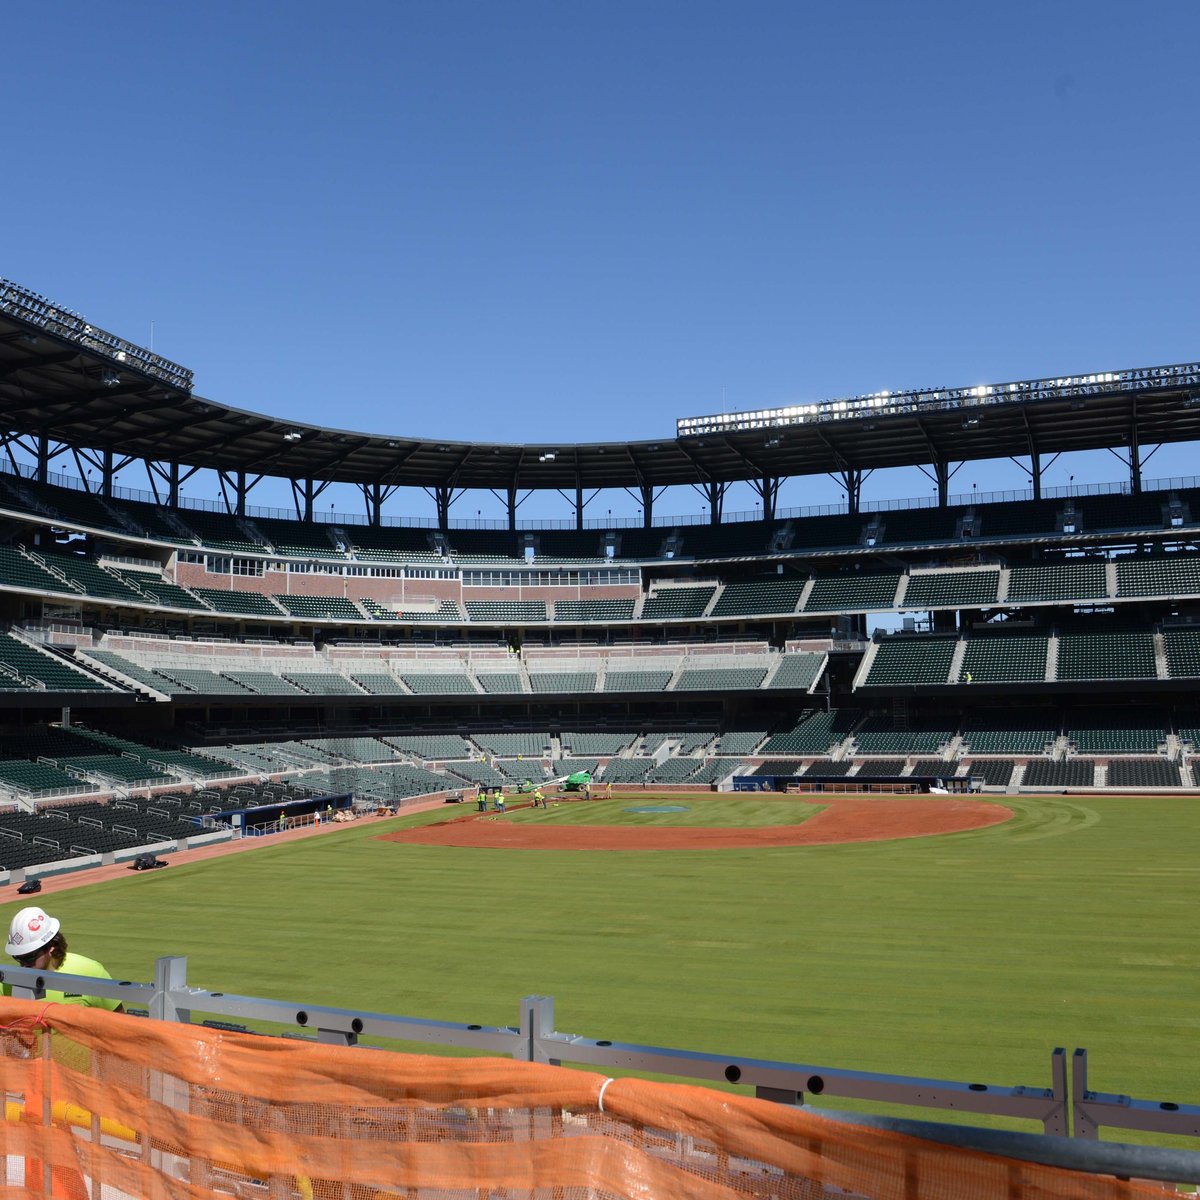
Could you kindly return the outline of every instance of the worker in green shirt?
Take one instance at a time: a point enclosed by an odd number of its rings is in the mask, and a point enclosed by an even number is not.
[[[6,952],[22,967],[101,979],[112,978],[102,965],[94,960],[69,951],[59,921],[38,907],[28,907],[17,913],[10,924]],[[46,989],[45,998],[48,1002],[80,1005],[124,1012],[123,1006],[119,1000]],[[5,995],[12,995],[10,984],[2,988]]]

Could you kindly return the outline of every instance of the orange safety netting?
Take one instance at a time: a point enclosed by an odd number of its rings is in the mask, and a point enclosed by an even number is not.
[[[1019,1196],[1051,1200],[1160,1197],[1160,1189],[942,1147],[892,1133],[846,1125],[785,1106],[691,1086],[663,1084],[493,1058],[451,1059],[254,1036],[151,1020],[75,1006],[0,999],[0,1057],[8,1105],[0,1130],[7,1179],[0,1179],[0,1198],[48,1194],[77,1198],[297,1197],[301,1200],[373,1200],[377,1197],[561,1200],[728,1200],[745,1197],[803,1199],[865,1197],[875,1200],[984,1200]]]

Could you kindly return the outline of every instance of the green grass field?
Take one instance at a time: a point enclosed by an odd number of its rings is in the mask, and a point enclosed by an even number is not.
[[[1004,798],[1016,819],[991,829],[918,840],[745,851],[626,853],[464,850],[381,842],[377,835],[403,825],[444,819],[446,811],[374,821],[233,857],[142,874],[46,898],[77,949],[101,959],[115,975],[148,981],[156,955],[187,954],[190,982],[216,990],[466,1022],[514,1024],[523,994],[553,994],[558,1029],[604,1038],[848,1068],[1011,1084],[1048,1084],[1051,1048],[1088,1048],[1094,1087],[1157,1099],[1200,1101],[1192,1055],[1200,1014],[1195,994],[1200,954],[1190,922],[1196,911],[1198,799],[1098,797]],[[786,820],[780,802],[669,796],[659,802],[692,804],[691,822]],[[505,820],[594,820],[605,810],[656,801],[643,794],[633,800],[510,814]],[[4,921],[21,905],[10,891]]]

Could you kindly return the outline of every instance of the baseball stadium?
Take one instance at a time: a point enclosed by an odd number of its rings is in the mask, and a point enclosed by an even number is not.
[[[359,433],[241,410],[194,393],[192,372],[15,283],[0,280],[0,700],[0,873],[8,919],[35,904],[114,977],[87,981],[126,1011],[49,1003],[45,967],[5,966],[6,1149],[12,1195],[315,1197],[1144,1196],[1196,1179],[1200,1100],[1187,1047],[1195,1033],[1195,811],[1200,787],[1200,478],[1151,478],[1147,464],[1158,445],[1200,441],[1200,364],[1183,364],[864,396],[754,412],[685,416],[658,442],[490,444]],[[1055,456],[1108,450],[1122,477],[1102,485],[1042,486]],[[955,493],[960,464],[1018,460],[1027,490]],[[867,498],[872,471],[921,468],[933,493],[905,503]],[[833,475],[841,505],[783,508],[781,483]],[[519,507],[529,494],[558,493],[564,519],[524,521]],[[467,495],[499,496],[507,520],[461,519]],[[607,492],[635,496],[637,518],[592,517]],[[664,513],[668,489],[689,489],[700,512]],[[256,504],[263,481],[286,487],[290,508]],[[753,489],[753,512],[725,510],[734,486]],[[328,506],[331,485],[362,499],[355,512]],[[195,498],[196,473],[218,481],[220,501]],[[434,499],[436,519],[407,516],[418,494]],[[147,489],[116,482],[131,463],[145,471]]]

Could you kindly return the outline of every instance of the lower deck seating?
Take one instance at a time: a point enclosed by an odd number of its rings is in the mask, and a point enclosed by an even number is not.
[[[1027,765],[1022,781],[1023,787],[1049,787],[1053,788],[1092,787],[1095,781],[1095,760],[1074,758],[1060,761],[1034,760]]]
[[[1162,758],[1139,759],[1135,758],[1112,759],[1108,765],[1106,783],[1110,787],[1159,788],[1176,788],[1182,786],[1179,764]]]

